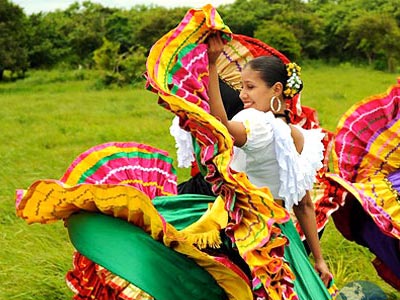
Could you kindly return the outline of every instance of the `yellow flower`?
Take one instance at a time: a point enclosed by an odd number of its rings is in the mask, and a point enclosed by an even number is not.
[[[290,98],[294,96],[298,93],[299,93],[302,83],[301,78],[300,80],[301,71],[301,67],[295,63],[291,62],[286,65],[286,69],[288,77],[288,78],[284,92],[285,96],[290,97]]]

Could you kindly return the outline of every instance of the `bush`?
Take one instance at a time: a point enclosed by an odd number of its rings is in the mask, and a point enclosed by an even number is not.
[[[301,48],[300,44],[294,34],[289,27],[274,21],[263,21],[257,28],[254,34],[254,37],[268,44],[281,52],[286,55],[289,59],[294,60],[299,60],[301,53]]]
[[[120,54],[119,52],[121,47],[119,43],[111,42],[104,38],[104,42],[101,48],[97,49],[94,53],[94,60],[97,68],[102,71],[104,74],[100,82],[106,86],[115,84],[119,86],[130,84],[134,84],[142,81],[142,75],[145,71],[146,55],[146,48],[139,46],[130,48],[127,52]]]

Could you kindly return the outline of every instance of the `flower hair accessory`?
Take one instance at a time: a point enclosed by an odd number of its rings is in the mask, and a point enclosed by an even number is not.
[[[288,79],[285,87],[284,94],[286,97],[291,98],[301,91],[302,87],[303,84],[301,78],[300,80],[301,71],[301,67],[299,66],[295,63],[291,62],[291,63],[286,64],[286,68],[288,75]]]

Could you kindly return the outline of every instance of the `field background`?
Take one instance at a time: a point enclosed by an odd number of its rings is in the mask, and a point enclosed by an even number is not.
[[[155,95],[141,87],[128,87],[116,89],[103,89],[96,73],[83,70],[59,71],[40,71],[30,72],[25,80],[0,84],[0,266],[0,300],[60,300],[71,299],[72,295],[65,283],[64,276],[72,263],[71,257],[73,250],[61,221],[46,226],[38,224],[29,225],[15,216],[14,201],[15,189],[26,188],[37,179],[59,179],[76,156],[95,145],[113,141],[133,141],[145,143],[168,151],[172,157],[176,157],[173,138],[168,133],[173,115],[159,106]],[[333,132],[341,116],[353,104],[371,95],[384,93],[396,80],[399,74],[390,74],[350,65],[331,66],[317,62],[304,63],[302,72],[305,88],[302,94],[302,103],[317,109],[322,126]],[[322,239],[323,250],[339,287],[353,280],[366,280],[374,282],[384,290],[390,299],[400,299],[397,292],[379,278],[370,262],[373,257],[368,250],[343,239],[330,221]],[[180,182],[186,180],[189,175],[188,169],[177,169]]]

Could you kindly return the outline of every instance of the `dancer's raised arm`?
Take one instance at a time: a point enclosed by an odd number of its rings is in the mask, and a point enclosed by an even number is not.
[[[235,145],[240,146],[244,145],[247,139],[246,130],[242,123],[240,122],[229,121],[224,107],[220,91],[219,84],[217,65],[217,59],[221,54],[223,50],[224,44],[219,34],[217,33],[208,37],[208,47],[209,69],[209,89],[208,91],[211,114],[218,118],[227,128],[230,134],[233,136]]]

